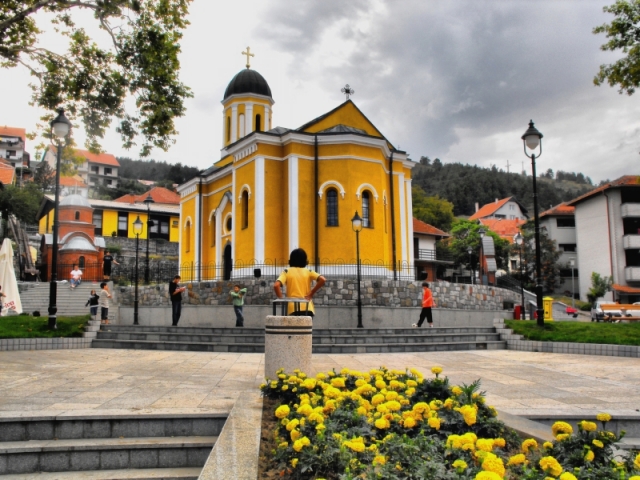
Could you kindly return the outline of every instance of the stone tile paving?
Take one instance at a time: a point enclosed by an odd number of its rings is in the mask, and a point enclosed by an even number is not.
[[[27,351],[0,352],[0,417],[47,415],[80,415],[169,413],[175,414],[228,412],[239,397],[262,382],[264,363],[263,354],[210,353],[190,352],[86,349],[82,350]],[[504,411],[515,414],[588,414],[604,411],[619,415],[640,415],[640,359],[629,358],[508,351],[461,351],[434,353],[332,355],[313,355],[313,373],[346,367],[361,370],[368,370],[383,365],[390,368],[416,367],[427,375],[431,366],[441,366],[453,383],[469,383],[480,378],[489,403]]]

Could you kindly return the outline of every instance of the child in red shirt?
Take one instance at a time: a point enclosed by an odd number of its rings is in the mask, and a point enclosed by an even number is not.
[[[412,327],[421,327],[426,317],[428,325],[432,328],[433,326],[432,309],[435,305],[432,293],[427,282],[423,282],[422,285],[423,289],[422,300],[422,308],[418,324],[413,323]]]

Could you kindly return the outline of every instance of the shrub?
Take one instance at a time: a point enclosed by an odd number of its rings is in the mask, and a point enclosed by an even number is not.
[[[260,386],[263,395],[280,403],[274,413],[277,425],[273,433],[276,445],[271,460],[273,468],[268,474],[291,479],[381,479],[390,480],[428,478],[447,480],[462,479],[515,479],[542,480],[546,478],[597,480],[626,480],[635,467],[632,457],[614,460],[612,445],[622,438],[604,429],[610,415],[600,414],[601,431],[594,422],[581,422],[577,433],[566,423],[558,422],[551,428],[557,440],[540,445],[533,439],[522,440],[498,419],[495,409],[486,405],[479,381],[468,385],[450,386],[447,377],[440,378],[441,368],[433,367],[434,378],[426,379],[416,370],[399,371],[382,368],[367,373],[346,369],[319,374],[312,379],[296,369],[292,375],[281,369],[275,378]],[[635,458],[636,466],[640,466],[640,455]]]
[[[106,246],[106,250],[108,250],[114,255],[120,255],[122,250],[122,248],[120,245],[116,244],[107,244]]]

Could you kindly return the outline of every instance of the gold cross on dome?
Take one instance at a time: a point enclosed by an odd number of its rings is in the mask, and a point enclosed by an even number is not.
[[[254,57],[255,56],[254,54],[250,52],[250,46],[246,47],[246,51],[241,52],[241,54],[246,56],[247,58],[246,68],[249,69],[250,67],[250,57]]]

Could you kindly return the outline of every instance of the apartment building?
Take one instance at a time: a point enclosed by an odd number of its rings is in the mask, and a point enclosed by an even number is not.
[[[83,149],[74,149],[74,155],[81,158],[82,162],[78,167],[76,172],[90,188],[102,185],[111,188],[118,186],[118,170],[120,166],[114,155],[107,153],[96,154]],[[56,147],[49,145],[43,156],[42,160],[45,161],[55,170],[56,166]]]
[[[30,156],[26,149],[26,130],[22,128],[4,126],[0,126],[0,158],[6,160],[10,165],[16,169],[16,176],[21,179],[29,174],[30,160]]]
[[[571,292],[574,296],[580,292],[579,273],[577,258],[578,253],[577,248],[576,232],[575,207],[569,205],[565,202],[555,206],[539,214],[540,228],[545,229],[549,238],[555,242],[560,254],[558,262],[561,266],[560,273],[561,281],[557,287],[555,293]]]

